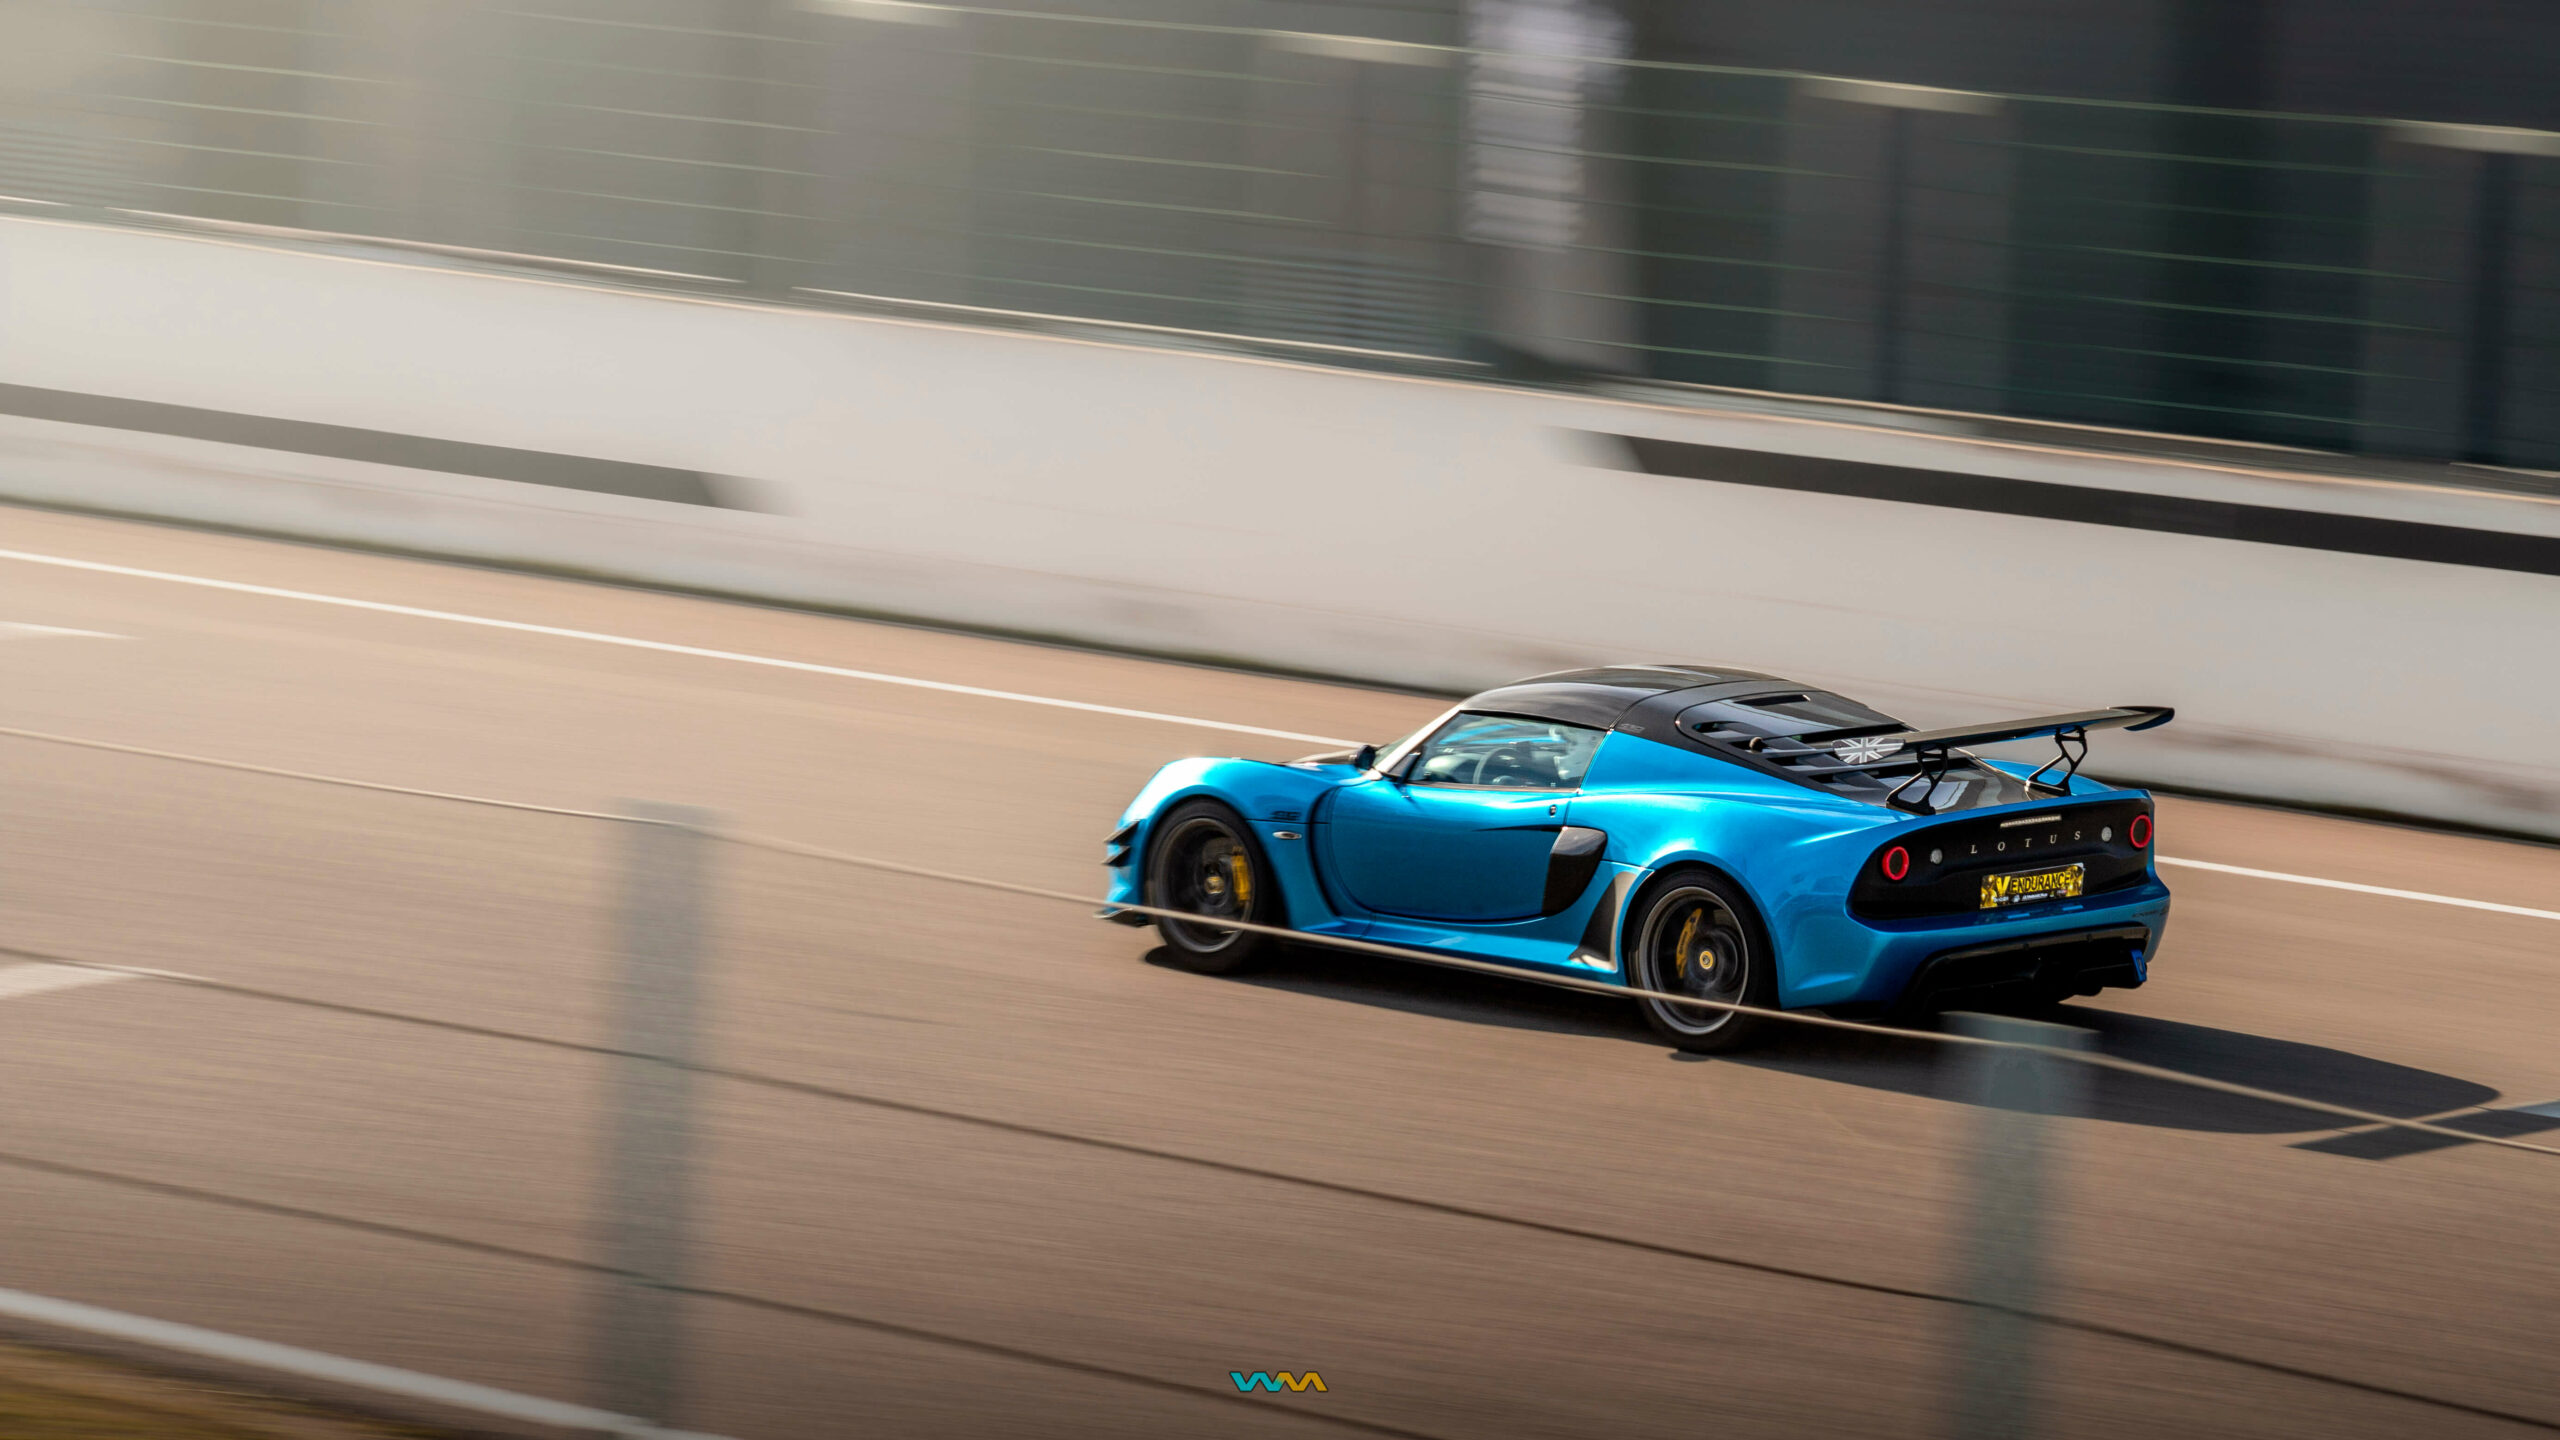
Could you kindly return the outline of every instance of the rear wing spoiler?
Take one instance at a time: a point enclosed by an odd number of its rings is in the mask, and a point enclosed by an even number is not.
[[[2065,795],[2086,752],[2088,731],[2104,729],[2147,730],[2172,721],[2174,709],[2162,706],[2121,706],[2099,710],[1900,733],[1843,737],[1824,744],[1833,762],[1825,770],[1865,770],[1917,764],[1913,775],[1886,796],[1889,806],[1922,815],[1937,813],[1927,801],[1948,769],[1952,768],[1961,747],[2047,737],[2055,741],[2058,754],[2025,779],[2030,792]],[[2059,776],[2047,778],[2059,766]]]

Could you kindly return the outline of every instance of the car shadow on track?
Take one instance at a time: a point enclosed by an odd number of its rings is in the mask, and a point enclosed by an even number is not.
[[[2500,1096],[2495,1088],[2465,1079],[2308,1043],[2067,1004],[2041,1017],[2089,1031],[2100,1052],[2170,1070],[2398,1117],[2415,1118],[2488,1105]],[[1653,1047],[1661,1045],[1627,1001],[1489,976],[1294,946],[1270,966],[1234,981],[1475,1024],[1610,1038]],[[1855,1034],[1804,1027],[1727,1058],[1665,1052],[1678,1062],[1734,1064],[1786,1072],[1857,1087],[1950,1099],[1962,1096],[1965,1082],[1946,1047],[1919,1033]],[[2103,1069],[2091,1075],[2089,1110],[2095,1118],[2159,1128],[2242,1134],[2294,1135],[2337,1130],[2352,1124],[2318,1112]]]
[[[1229,982],[1278,989],[1473,1024],[1556,1033],[1586,1034],[1656,1044],[1633,1006],[1616,998],[1566,990],[1501,976],[1432,968],[1424,964],[1291,944],[1272,961]],[[1169,965],[1166,951],[1158,946],[1145,956],[1149,964]]]
[[[2302,1042],[2066,1004],[2039,1017],[2092,1032],[2094,1048],[2103,1053],[2160,1068],[2397,1117],[2415,1118],[2489,1104],[2499,1097],[2497,1089],[2458,1077]],[[2093,1118],[2158,1128],[2241,1134],[2293,1135],[2335,1130],[2352,1123],[2315,1111],[2120,1072],[2091,1072],[2087,1103]],[[1954,1099],[1963,1095],[1966,1081],[1945,1048],[1924,1039],[1809,1032],[1732,1058],[1732,1063],[1773,1068],[1857,1086]]]

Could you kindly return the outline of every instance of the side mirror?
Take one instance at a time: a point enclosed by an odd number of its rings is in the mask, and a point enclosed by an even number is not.
[[[1375,744],[1362,744],[1355,749],[1350,758],[1350,763],[1355,769],[1368,770],[1374,766],[1379,752]]]

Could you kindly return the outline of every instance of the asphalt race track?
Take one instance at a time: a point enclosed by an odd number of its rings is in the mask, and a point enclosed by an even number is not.
[[[685,1426],[732,1436],[1918,1436],[1942,1434],[1960,1310],[1947,1302],[1971,1115],[1926,1039],[1805,1036],[1726,1062],[1672,1055],[1619,1003],[1357,958],[1309,954],[1253,980],[1202,979],[1147,962],[1152,934],[1098,924],[1081,908],[721,847],[705,1022],[710,1063],[793,1084],[701,1079],[700,1229]],[[592,1257],[604,1038],[618,827],[0,738],[0,943],[19,953],[175,970],[326,1005],[140,979],[41,990],[0,968],[0,1284],[555,1397],[586,1400]],[[1294,732],[1389,741],[1438,709],[1431,699],[114,520],[0,509],[0,549],[726,652],[685,653],[0,557],[0,726],[583,810],[630,798],[704,806],[737,830],[1091,895],[1116,810],[1161,761],[1199,751],[1292,758],[1307,742],[749,662],[762,657]],[[2051,1435],[2492,1436],[2559,1429],[2560,1157],[2340,1131],[2304,1112],[2111,1076],[2087,1118],[2060,1122],[2059,1275],[2044,1336]],[[2560,921],[2181,868],[2175,919],[2149,988],[2074,1007],[2109,1053],[2340,1103],[2559,1139],[2560,1067]],[[2163,855],[2560,911],[2560,851],[2376,824],[2169,798],[2159,825]],[[1319,1371],[1325,1391],[1238,1396],[1233,1371]]]

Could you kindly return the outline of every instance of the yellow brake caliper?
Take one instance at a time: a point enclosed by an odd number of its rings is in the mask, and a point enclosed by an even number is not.
[[[1686,919],[1675,945],[1675,977],[1685,980],[1691,948],[1697,930],[1700,917],[1699,912],[1693,910]]]
[[[1252,884],[1249,866],[1245,854],[1239,849],[1229,855],[1229,867],[1237,911],[1241,915],[1251,915]]]

